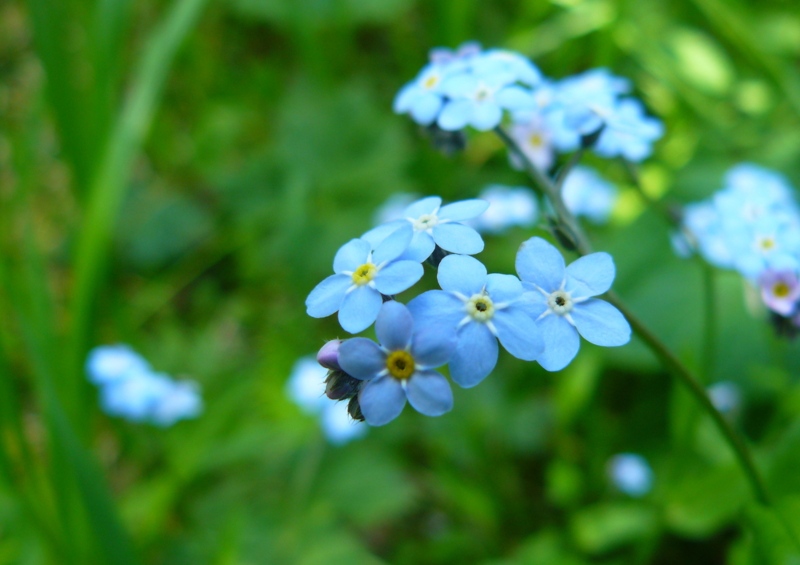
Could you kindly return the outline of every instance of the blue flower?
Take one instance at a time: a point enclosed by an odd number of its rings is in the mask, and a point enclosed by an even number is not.
[[[438,197],[427,197],[412,204],[405,209],[402,215],[405,219],[395,221],[376,227],[361,237],[377,247],[399,228],[406,228],[410,224],[413,229],[413,235],[407,248],[400,258],[421,262],[429,257],[437,245],[443,250],[454,253],[471,255],[482,251],[484,247],[483,238],[472,228],[459,222],[472,219],[485,211],[489,204],[483,200],[477,199],[458,201],[441,207],[442,200]]]
[[[605,180],[594,170],[588,167],[576,166],[568,175],[562,188],[562,195],[566,206],[574,215],[587,217],[590,221],[599,224],[607,221],[618,198],[618,192],[615,186]]]
[[[640,162],[652,153],[652,144],[662,136],[664,132],[663,124],[657,119],[645,115],[643,106],[638,100],[631,98],[621,99],[609,112],[599,112],[598,116],[603,120],[605,125],[594,147],[594,151],[599,155],[605,157],[615,157],[620,156],[632,162]]]
[[[95,347],[89,354],[86,365],[86,369],[90,381],[99,385],[121,380],[132,374],[150,371],[149,364],[128,345],[118,344],[116,345],[108,345]]]
[[[307,312],[310,316],[320,318],[339,312],[338,318],[342,328],[351,333],[357,333],[367,328],[375,321],[383,301],[382,295],[393,295],[409,288],[422,277],[423,269],[418,261],[398,260],[412,240],[413,230],[409,224],[400,226],[373,248],[368,241],[361,239],[352,240],[339,249],[335,257],[333,266],[335,274],[328,277],[315,287],[306,299]]]
[[[168,393],[171,386],[171,379],[166,375],[148,371],[131,375],[127,378],[107,384],[101,388],[101,406],[106,413],[113,416],[118,416],[134,422],[144,422],[150,420],[155,406],[164,395]]]
[[[361,410],[368,424],[376,426],[384,425],[394,419],[402,412],[407,400],[419,412],[428,416],[439,416],[451,410],[453,403],[452,391],[445,377],[433,369],[447,363],[452,355],[456,337],[451,329],[435,324],[420,324],[403,304],[390,300],[383,305],[377,319],[375,328],[380,346],[371,340],[364,338],[355,338],[344,341],[339,348],[339,362],[343,370],[354,378],[367,382],[357,395]]]
[[[201,414],[203,409],[203,403],[197,383],[190,381],[177,381],[169,380],[169,384],[155,400],[149,418],[151,422],[159,426],[166,427],[173,425],[179,420],[195,418]]]
[[[438,280],[443,290],[428,291],[413,299],[408,306],[415,318],[427,323],[442,323],[457,330],[457,345],[449,366],[452,379],[463,387],[475,386],[491,373],[496,364],[498,356],[498,340],[509,353],[520,359],[530,361],[537,359],[542,354],[544,343],[540,331],[522,299],[524,288],[514,275],[487,274],[485,266],[472,256],[451,255],[444,258],[439,265]]]
[[[325,396],[325,381],[328,371],[314,360],[313,356],[309,355],[298,359],[292,368],[286,388],[286,392],[290,399],[309,415],[318,416],[323,433],[330,443],[338,446],[363,436],[367,430],[365,426],[349,417],[346,402],[336,402],[329,399]]]
[[[441,110],[437,122],[442,129],[448,131],[458,130],[470,125],[480,131],[489,130],[499,125],[502,119],[504,109],[518,111],[535,106],[535,102],[530,91],[524,87],[515,84],[516,79],[513,73],[498,71],[484,74],[460,73],[449,77],[442,85],[442,89],[449,99]]]
[[[414,121],[422,125],[428,125],[434,122],[438,116],[444,104],[444,94],[442,90],[442,82],[453,70],[451,63],[440,64],[432,63],[423,68],[415,79],[400,90],[394,100],[393,107],[394,112],[400,114],[409,113]]]
[[[734,413],[740,408],[742,401],[740,388],[734,383],[730,381],[721,381],[711,385],[707,389],[708,396],[715,408],[720,412],[724,414],[730,414]]]
[[[626,344],[630,340],[631,328],[623,316],[613,305],[594,297],[607,291],[613,282],[615,271],[613,260],[609,254],[601,252],[587,255],[575,261],[567,267],[561,254],[555,247],[542,238],[534,237],[523,243],[516,257],[516,267],[525,288],[531,290],[524,295],[529,301],[530,313],[535,316],[545,342],[544,352],[537,360],[547,371],[557,371],[567,366],[578,353],[581,336],[592,344],[603,346],[618,346]]]
[[[633,497],[640,497],[646,494],[651,490],[653,481],[653,472],[645,459],[640,455],[629,453],[621,453],[611,458],[608,465],[608,471],[613,484],[622,492]]]
[[[489,203],[487,210],[469,223],[478,231],[490,233],[500,233],[514,226],[531,227],[536,222],[538,214],[538,205],[535,194],[528,188],[523,186],[517,187],[511,187],[500,185],[489,185],[482,190],[479,197]]]

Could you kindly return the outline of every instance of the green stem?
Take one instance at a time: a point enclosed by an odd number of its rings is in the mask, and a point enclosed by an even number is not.
[[[732,449],[758,501],[766,506],[772,506],[766,486],[756,466],[751,453],[741,437],[713,405],[700,381],[667,347],[662,341],[642,323],[612,291],[607,294],[608,301],[616,306],[629,322],[633,330],[659,359],[662,365],[681,380],[700,405],[709,415]],[[587,239],[572,213],[565,206],[557,185],[537,169],[524,154],[516,143],[502,128],[498,127],[495,131],[506,144],[520,159],[526,170],[539,187],[550,199],[559,218],[575,235],[576,250],[582,256],[591,252],[591,248]]]

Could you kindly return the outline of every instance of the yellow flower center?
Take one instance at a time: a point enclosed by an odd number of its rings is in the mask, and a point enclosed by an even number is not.
[[[394,351],[387,356],[386,366],[391,376],[399,380],[405,380],[412,376],[415,370],[415,364],[414,359],[410,353],[404,350],[397,350],[399,351]]]
[[[491,299],[488,295],[481,293],[472,296],[466,303],[466,310],[470,317],[479,322],[487,322],[493,317],[495,309],[494,305]]]
[[[427,89],[431,89],[435,87],[438,83],[440,78],[436,75],[432,75],[423,81],[423,87]]]
[[[534,147],[539,147],[543,145],[543,139],[541,135],[537,133],[531,134],[528,140],[530,145]]]
[[[365,285],[372,281],[377,273],[377,267],[371,263],[367,263],[360,266],[353,272],[352,277],[353,283],[359,286]]]
[[[772,249],[776,246],[774,238],[770,236],[765,236],[767,237],[760,238],[758,242],[759,247],[764,251],[768,251]]]
[[[789,296],[790,292],[790,288],[786,283],[782,282],[777,282],[773,287],[773,295],[779,298],[785,298]]]

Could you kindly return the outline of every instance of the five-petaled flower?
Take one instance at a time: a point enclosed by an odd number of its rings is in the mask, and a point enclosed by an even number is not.
[[[376,321],[375,329],[380,345],[367,338],[354,338],[344,341],[339,348],[339,363],[344,371],[356,379],[367,381],[359,393],[358,398],[363,416],[369,424],[376,426],[384,425],[397,417],[402,411],[407,400],[419,412],[428,416],[439,416],[451,410],[453,403],[452,391],[445,377],[433,369],[448,362],[455,346],[455,336],[453,330],[436,324],[421,324],[413,318],[407,307],[395,301],[384,302]]]
[[[516,267],[524,286],[530,291],[524,294],[528,301],[529,311],[535,316],[545,342],[544,352],[537,359],[540,365],[548,371],[557,371],[567,366],[577,354],[580,344],[579,335],[591,343],[601,346],[618,346],[626,344],[630,339],[631,329],[624,317],[613,305],[594,297],[607,291],[613,282],[615,271],[613,260],[609,254],[601,252],[587,255],[576,260],[567,267],[561,254],[553,245],[538,237],[533,237],[522,244],[516,258]]]

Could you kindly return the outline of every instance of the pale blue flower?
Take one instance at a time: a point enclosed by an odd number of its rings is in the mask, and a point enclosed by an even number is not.
[[[375,246],[383,245],[383,241],[400,228],[406,229],[410,225],[413,230],[413,235],[407,248],[400,258],[421,262],[427,259],[433,252],[437,245],[446,252],[471,255],[483,250],[484,242],[476,230],[460,222],[475,218],[485,211],[489,204],[485,200],[476,199],[460,201],[442,206],[442,200],[438,197],[426,197],[407,207],[402,214],[404,220],[398,220],[376,227],[361,237]]]
[[[498,356],[498,340],[509,353],[522,360],[531,361],[536,359],[542,354],[544,344],[541,333],[522,299],[524,289],[518,278],[512,275],[488,274],[485,266],[473,257],[458,255],[449,255],[440,262],[437,278],[442,289],[429,291],[413,299],[408,306],[414,317],[427,323],[438,322],[457,330],[457,344],[449,366],[452,379],[463,387],[475,386],[491,373],[496,364]]]
[[[791,270],[782,271],[767,269],[760,273],[757,283],[760,289],[763,302],[771,311],[788,318],[796,312],[800,298],[800,282],[796,273]]]
[[[540,237],[533,237],[522,244],[516,258],[516,267],[525,288],[529,290],[525,295],[531,313],[536,319],[544,340],[544,352],[537,360],[543,368],[549,371],[561,370],[571,362],[579,350],[581,336],[591,343],[601,346],[622,346],[630,341],[631,329],[623,315],[612,305],[594,297],[605,292],[611,287],[615,274],[615,269],[612,257],[604,252],[587,255],[566,266],[562,254],[551,244]]]
[[[468,41],[463,43],[455,50],[440,47],[434,48],[429,51],[429,58],[430,62],[439,65],[443,65],[456,63],[467,62],[481,53],[481,44],[475,41]]]
[[[630,84],[628,80],[611,74],[607,69],[600,68],[591,70],[564,79],[559,82],[557,98],[558,103],[565,111],[564,117],[566,125],[581,135],[588,135],[595,132],[605,125],[607,116],[612,115],[620,95],[627,93],[630,89]]]
[[[470,68],[475,75],[482,76],[500,74],[509,75],[509,82],[519,82],[530,87],[538,86],[544,79],[540,71],[529,59],[518,53],[509,50],[499,49],[490,49],[470,59]]]
[[[643,105],[637,100],[630,98],[620,99],[609,111],[598,111],[597,115],[604,121],[604,127],[593,149],[598,155],[605,157],[621,157],[633,162],[640,162],[652,153],[652,144],[663,136],[664,130],[661,120],[645,115]]]
[[[420,195],[411,193],[407,193],[401,192],[390,195],[375,211],[373,215],[373,225],[377,226],[397,220],[405,218],[404,212],[411,204],[420,199]]]
[[[95,347],[89,354],[86,365],[86,369],[90,381],[99,385],[121,380],[132,374],[150,371],[149,364],[129,346],[121,344],[116,345],[107,345]]]
[[[143,422],[150,421],[155,407],[161,398],[169,392],[173,381],[166,375],[147,371],[130,375],[126,378],[106,384],[101,389],[101,405],[106,413],[113,416],[118,416],[134,422]]]
[[[314,356],[310,355],[299,358],[293,366],[286,387],[286,392],[290,399],[306,413],[317,417],[324,435],[329,442],[335,445],[341,445],[358,438],[363,437],[367,430],[366,426],[350,418],[347,409],[347,402],[332,401],[325,396],[325,381],[328,371],[317,362]]]
[[[731,414],[735,412],[740,408],[742,399],[740,388],[734,383],[730,381],[720,381],[708,387],[707,392],[714,407],[722,414]]]
[[[335,274],[328,277],[315,287],[306,299],[307,312],[310,316],[320,318],[339,312],[338,318],[342,328],[351,333],[357,333],[367,328],[375,321],[383,301],[382,295],[390,296],[408,289],[422,277],[423,269],[419,261],[397,260],[407,249],[414,233],[409,223],[403,223],[374,247],[365,239],[354,239],[340,248],[335,257],[333,266]]]
[[[499,71],[485,74],[461,73],[448,77],[442,85],[442,89],[448,98],[437,120],[439,127],[447,131],[459,130],[469,125],[480,131],[490,130],[498,126],[502,119],[504,110],[518,111],[533,107],[535,103],[530,91],[524,87],[515,84],[515,76],[508,72]]]
[[[489,203],[487,210],[476,218],[470,221],[470,225],[480,232],[499,234],[514,226],[528,228],[533,226],[538,216],[538,203],[535,195],[532,190],[524,186],[514,187],[499,185],[489,185],[480,192],[479,197]]]
[[[448,62],[443,64],[433,63],[425,66],[414,80],[403,87],[398,93],[394,100],[393,109],[395,113],[403,114],[408,113],[414,121],[422,125],[429,125],[437,119],[446,99],[442,87],[443,81],[454,72],[458,71],[462,67]]]
[[[357,396],[361,410],[368,424],[376,426],[384,425],[397,417],[402,411],[407,401],[419,412],[428,416],[439,416],[451,410],[453,403],[452,391],[445,377],[433,369],[447,363],[452,355],[455,344],[455,336],[453,330],[440,324],[420,324],[403,304],[390,300],[383,305],[375,325],[376,334],[380,345],[366,338],[354,338],[344,341],[339,348],[339,363],[344,371],[356,379],[367,381]]]
[[[645,495],[652,489],[653,479],[653,472],[646,460],[640,455],[629,453],[621,453],[611,458],[608,465],[608,470],[612,483],[622,492],[632,497],[640,497]]]
[[[201,414],[203,409],[203,403],[197,383],[190,381],[174,381],[170,380],[169,384],[155,400],[148,418],[150,422],[163,427],[171,426],[180,420],[195,418]]]
[[[544,171],[548,171],[555,161],[555,147],[553,130],[543,114],[533,114],[523,123],[515,121],[508,133],[528,161],[538,169]],[[517,153],[511,151],[508,156],[512,166],[518,170],[524,168],[524,163]]]
[[[576,216],[584,216],[594,223],[599,224],[607,222],[609,217],[618,198],[618,191],[616,187],[604,179],[593,169],[583,166],[576,166],[567,176],[562,188],[562,197],[567,208]]]

